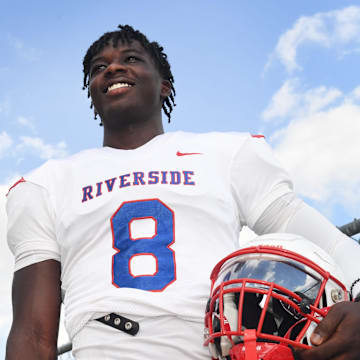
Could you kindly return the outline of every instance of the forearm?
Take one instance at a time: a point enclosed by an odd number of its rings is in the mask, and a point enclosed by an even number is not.
[[[293,193],[288,193],[276,201],[266,209],[255,225],[254,231],[259,234],[282,232],[298,234],[315,243],[330,254],[340,267],[348,281],[345,285],[349,288],[354,280],[360,277],[360,272],[359,267],[355,266],[360,258],[360,246],[354,241],[342,233],[322,215],[316,210],[305,203]],[[355,295],[360,292],[360,281],[353,290]]]
[[[286,226],[286,232],[296,233],[301,235],[316,243],[330,254],[340,267],[349,283],[345,284],[350,288],[352,282],[356,279],[360,277],[360,271],[357,265],[360,258],[360,247],[358,243],[342,233],[323,216],[314,209],[305,204],[292,218]],[[359,294],[360,290],[360,282],[354,288],[354,294]]]
[[[34,264],[15,272],[13,283],[13,321],[7,343],[6,360],[51,360],[56,359],[57,353],[57,343],[59,323],[61,298],[60,289],[60,263],[53,260],[48,260],[43,262]]]
[[[6,351],[6,356],[5,360],[56,360],[57,358],[57,344],[55,340],[51,342],[43,337],[34,330],[29,330],[12,328],[9,335],[7,342]]]

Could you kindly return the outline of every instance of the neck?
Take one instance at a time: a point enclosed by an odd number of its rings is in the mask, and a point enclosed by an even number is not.
[[[145,144],[158,135],[163,134],[164,132],[161,120],[159,121],[155,122],[155,125],[153,122],[139,123],[130,123],[120,129],[111,129],[107,128],[104,123],[104,135],[103,146],[106,146],[121,149],[135,149]]]

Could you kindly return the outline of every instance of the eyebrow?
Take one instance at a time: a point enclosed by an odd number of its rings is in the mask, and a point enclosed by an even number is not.
[[[129,53],[136,53],[140,55],[144,55],[142,54],[144,53],[134,48],[132,48],[130,47],[125,49],[121,52],[126,54]],[[90,65],[91,67],[95,62],[100,61],[106,60],[106,57],[102,56],[96,56],[91,60]]]

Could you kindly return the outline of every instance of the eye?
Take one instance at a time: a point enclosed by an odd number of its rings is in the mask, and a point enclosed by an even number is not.
[[[126,60],[128,63],[135,63],[141,60],[141,59],[135,56],[131,55],[132,56],[128,56]]]
[[[106,65],[104,64],[96,64],[92,66],[90,70],[90,76],[92,76],[96,74],[98,72],[106,68]]]

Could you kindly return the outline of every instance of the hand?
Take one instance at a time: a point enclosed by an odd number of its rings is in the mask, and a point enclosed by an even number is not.
[[[342,302],[332,306],[328,314],[318,325],[311,336],[312,349],[298,351],[297,354],[302,360],[360,360],[360,302]]]

